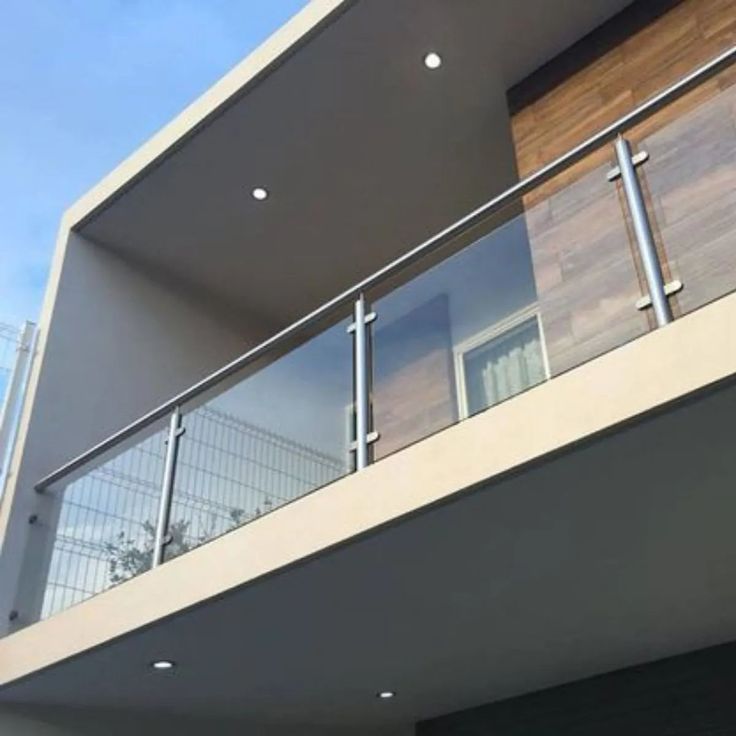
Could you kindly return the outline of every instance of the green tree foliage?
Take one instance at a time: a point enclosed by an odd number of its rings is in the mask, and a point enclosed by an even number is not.
[[[126,581],[150,569],[152,564],[155,536],[155,525],[148,520],[141,524],[143,539],[140,535],[132,536],[122,530],[113,541],[105,544],[104,549],[109,559],[108,575],[111,583],[116,584]],[[196,537],[189,535],[190,521],[179,520],[169,524],[169,538],[165,554],[168,560],[192,550],[216,535],[212,530],[206,530]],[[246,513],[241,509],[231,509],[229,513],[230,529],[239,526],[246,520]],[[256,516],[261,514],[257,511]]]

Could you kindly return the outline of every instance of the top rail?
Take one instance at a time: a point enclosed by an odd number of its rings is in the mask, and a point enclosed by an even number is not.
[[[35,487],[37,491],[42,491],[133,436],[139,431],[173,411],[288,341],[303,330],[317,323],[334,310],[354,300],[362,292],[375,286],[474,226],[484,218],[497,212],[584,158],[602,145],[615,139],[620,132],[642,121],[736,61],[736,45],[700,67],[537,171],[490,200],[449,226],[258,345],[70,461],[38,482]]]

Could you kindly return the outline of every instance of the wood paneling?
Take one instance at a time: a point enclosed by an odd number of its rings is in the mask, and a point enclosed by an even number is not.
[[[632,253],[631,239],[622,212],[618,191],[606,179],[607,166],[599,166],[529,207],[526,217],[539,304],[551,374],[557,375],[643,334],[649,330],[648,317],[634,307],[641,293],[640,280]]]
[[[677,80],[736,43],[736,0],[662,0],[636,3],[509,92],[513,135],[520,177],[526,176],[553,160]],[[609,144],[524,198],[529,240],[552,374],[558,373],[617,346],[652,326],[652,316],[636,312],[634,303],[646,290],[619,184],[607,183],[604,176],[615,160]],[[736,163],[733,106],[730,92],[736,73],[731,69],[701,85],[626,134],[636,144],[643,143],[652,157],[640,170],[647,183],[665,278],[681,278],[686,288],[673,304],[676,313],[685,311],[732,290],[736,263],[732,246],[735,221],[731,215],[736,184]]]
[[[639,28],[647,2],[637,3],[614,20],[600,27],[582,42],[510,91],[513,136],[520,177],[527,176],[727,48],[736,44],[736,2],[732,0],[683,0],[666,11],[662,11],[662,3],[651,3],[658,11],[643,16],[651,22]],[[627,15],[635,17],[636,22],[626,23]],[[622,25],[631,34],[622,38]],[[590,48],[597,49],[599,53],[591,53]],[[560,67],[565,73],[554,73]]]
[[[373,446],[376,460],[451,425],[457,420],[454,370],[450,337],[450,321],[447,295],[439,295],[384,327],[376,326],[374,345],[374,383],[372,399],[374,423],[380,432],[380,440]]]
[[[685,286],[676,299],[677,311],[686,313],[732,291],[736,286],[736,87],[734,74],[720,76],[707,87],[710,98],[656,130],[644,125],[630,135],[639,148],[648,152],[651,159],[640,170],[651,218],[662,257],[672,278],[679,279]]]

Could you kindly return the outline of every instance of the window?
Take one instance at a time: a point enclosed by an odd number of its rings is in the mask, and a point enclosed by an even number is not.
[[[541,325],[536,305],[532,305],[457,346],[455,352],[458,398],[461,417],[468,417],[517,394],[545,380],[550,375],[544,350]]]

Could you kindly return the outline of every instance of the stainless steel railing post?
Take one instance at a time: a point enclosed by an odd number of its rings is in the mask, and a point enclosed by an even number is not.
[[[159,566],[164,560],[165,549],[170,540],[168,536],[172,499],[174,488],[180,438],[184,433],[181,409],[177,406],[172,413],[170,418],[164,467],[164,471],[155,532],[154,546],[152,556],[152,568]]]
[[[377,433],[371,431],[370,378],[371,373],[368,325],[377,318],[374,312],[366,314],[366,305],[364,296],[361,292],[354,304],[354,322],[348,327],[348,332],[352,333],[354,346],[353,356],[354,378],[354,388],[355,436],[352,448],[355,453],[355,470],[362,470],[370,463],[370,446],[378,437]]]
[[[639,180],[632,157],[632,151],[629,141],[620,135],[615,142],[615,151],[619,170],[628,207],[631,216],[638,248],[657,325],[661,327],[671,322],[673,318],[667,295],[661,266],[657,252],[652,229]]]

